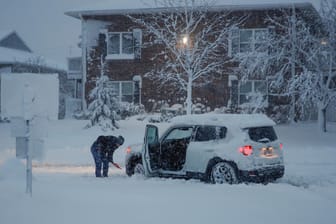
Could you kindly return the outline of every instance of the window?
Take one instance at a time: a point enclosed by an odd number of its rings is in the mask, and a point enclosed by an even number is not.
[[[165,140],[175,140],[189,138],[191,137],[193,130],[193,128],[191,127],[184,127],[182,128],[177,128],[173,130],[166,136]]]
[[[111,33],[108,33],[107,50],[107,58],[110,59],[133,59],[134,57],[134,46],[133,33],[131,32],[115,32]]]
[[[68,61],[68,65],[69,71],[73,71],[80,72],[82,71],[82,59],[79,57],[75,57],[77,58],[69,58]]]
[[[226,127],[210,126],[201,126],[197,128],[197,131],[195,137],[195,141],[201,142],[204,141],[216,140],[220,139],[224,139],[226,135],[226,131],[227,131]]]
[[[267,81],[261,80],[247,80],[249,81],[240,82],[239,87],[239,104],[249,103],[254,98],[261,97],[265,100],[267,96],[268,91],[267,88]]]
[[[273,127],[269,126],[270,127],[260,127],[248,128],[248,133],[251,140],[257,142],[271,142],[277,140],[277,136],[275,132]]]
[[[133,102],[134,94],[134,82],[132,81],[112,81],[107,84],[113,89],[113,95],[117,97],[118,98],[120,102],[127,102],[131,103]]]
[[[234,29],[231,34],[231,46],[229,54],[232,56],[232,54],[250,52],[267,52],[268,48],[267,45],[267,41],[269,33],[267,28],[260,28],[256,29]]]
[[[106,59],[116,60],[121,59],[141,59],[141,54],[142,34],[142,30],[140,29],[135,29],[131,32],[109,32],[105,31],[107,36],[107,54]]]
[[[76,79],[78,80],[82,79],[82,58],[80,57],[74,57],[72,58],[68,58],[68,70],[69,70],[67,74],[68,79]]]

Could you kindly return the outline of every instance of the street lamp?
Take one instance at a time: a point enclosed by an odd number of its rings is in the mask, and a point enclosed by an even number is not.
[[[183,45],[188,46],[189,39],[187,35],[185,35],[184,37],[183,35],[182,41]]]

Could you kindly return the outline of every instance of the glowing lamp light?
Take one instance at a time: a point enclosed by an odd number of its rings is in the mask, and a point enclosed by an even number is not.
[[[252,154],[253,150],[252,146],[251,145],[247,145],[239,148],[239,152],[243,154],[245,156],[250,156]]]
[[[321,45],[327,45],[329,43],[325,40],[321,40]]]
[[[189,40],[188,39],[187,35],[186,37],[185,35],[182,39],[182,43],[185,45],[187,45]]]

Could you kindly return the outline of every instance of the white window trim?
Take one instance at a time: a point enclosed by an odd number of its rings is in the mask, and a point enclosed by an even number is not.
[[[242,43],[245,44],[250,44],[252,47],[252,52],[256,51],[256,47],[255,49],[256,44],[260,43],[264,43],[262,42],[257,42],[255,36],[255,32],[258,31],[264,31],[268,32],[268,28],[249,28],[247,29],[239,29],[239,53],[244,53],[246,52],[241,52],[241,47],[240,47]],[[252,31],[252,42],[241,42],[240,37],[241,37],[240,35],[240,31]]]
[[[119,92],[117,96],[115,97],[117,97],[119,102],[124,102],[126,101],[122,101],[123,94],[122,93],[122,83],[132,83],[132,94],[128,95],[124,95],[127,96],[132,96],[133,100],[131,101],[134,101],[134,95],[135,85],[134,81],[110,81],[109,83],[113,84],[116,83],[119,85]]]
[[[256,93],[255,88],[255,83],[258,82],[265,82],[266,84],[266,93],[264,95],[266,98],[267,103],[268,101],[268,97],[269,93],[268,82],[265,80],[249,80],[242,82],[243,81],[239,81],[238,86],[238,105],[242,105],[244,103],[241,103],[241,95],[246,95],[250,93]],[[241,93],[241,86],[243,82],[245,84],[247,82],[251,82],[252,84],[251,88],[251,92],[247,93]]]
[[[133,47],[133,53],[131,54],[126,54],[122,53],[122,45],[123,47],[122,40],[122,34],[126,34],[124,33],[131,34],[133,37],[133,32],[107,32],[106,39],[107,50],[108,51],[110,44],[110,35],[113,34],[119,34],[119,54],[109,54],[107,51],[106,59],[111,60],[129,59],[134,59],[135,57],[134,50],[134,46]],[[134,42],[133,44],[134,45]]]
[[[236,28],[230,32],[229,44],[230,46],[228,51],[228,55],[232,57],[235,54],[243,54],[248,52],[241,52],[241,44],[242,44],[240,40],[241,38],[240,32],[243,31],[248,31],[248,30],[252,31],[252,43],[248,42],[242,42],[245,43],[250,43],[252,47],[252,52],[256,50],[255,48],[256,44],[260,43],[264,43],[262,42],[256,42],[255,37],[255,31],[262,30],[263,30],[269,33],[269,28]],[[234,31],[238,31],[238,36],[235,38],[233,37],[231,32],[236,32]],[[233,47],[235,44],[239,45],[236,53],[233,49]],[[236,40],[238,43],[235,43]],[[261,52],[259,53],[263,53],[265,52]]]

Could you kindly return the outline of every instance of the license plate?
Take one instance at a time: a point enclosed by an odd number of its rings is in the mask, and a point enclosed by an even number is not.
[[[261,148],[262,155],[266,156],[267,157],[273,156],[273,147],[263,147],[265,148]]]

